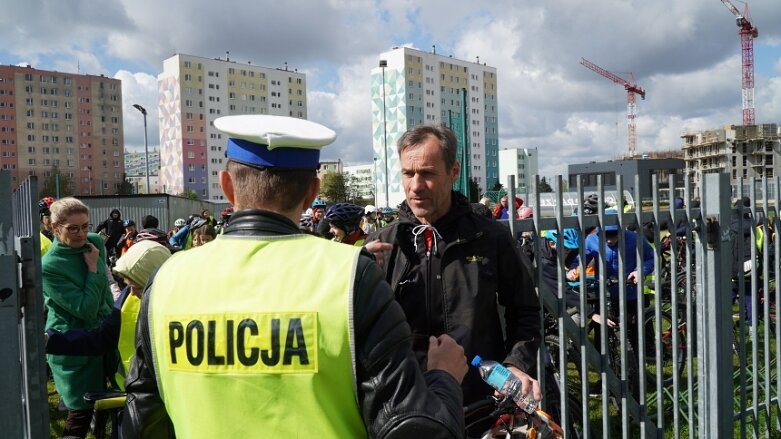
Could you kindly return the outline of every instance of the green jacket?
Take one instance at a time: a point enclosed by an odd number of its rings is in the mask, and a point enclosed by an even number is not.
[[[82,256],[87,247],[73,248],[67,246],[55,239],[50,249],[42,259],[43,290],[47,315],[46,327],[62,332],[78,328],[96,328],[104,318],[110,314],[113,300],[107,277],[105,259],[105,248],[100,235],[89,233],[88,240],[99,249],[100,254],[97,273],[89,273]],[[47,360],[51,368],[57,390],[67,407],[75,410],[87,409],[91,406],[83,401],[83,397],[86,392],[97,392],[105,390],[102,356],[81,356],[47,355]]]

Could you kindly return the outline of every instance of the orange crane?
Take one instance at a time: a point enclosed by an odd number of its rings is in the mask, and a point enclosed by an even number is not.
[[[629,73],[632,83],[605,69],[600,67],[584,58],[579,63],[604,77],[610,79],[615,83],[623,86],[627,92],[627,106],[628,128],[628,144],[626,156],[629,158],[634,157],[636,150],[636,101],[635,94],[639,94],[644,101],[646,91],[634,82],[633,74]]]
[[[758,36],[758,30],[753,24],[749,16],[749,12],[748,3],[745,3],[744,11],[743,15],[729,0],[721,0],[724,5],[729,9],[736,18],[736,22],[739,29],[739,33],[741,40],[742,62],[742,94],[743,116],[743,125],[755,125],[754,89],[754,58],[753,39]]]

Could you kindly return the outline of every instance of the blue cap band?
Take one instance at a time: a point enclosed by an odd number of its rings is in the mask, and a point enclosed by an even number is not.
[[[244,164],[274,168],[275,167],[291,169],[317,169],[319,165],[320,150],[309,148],[280,147],[269,150],[266,145],[252,142],[240,139],[229,138],[227,143],[226,154],[228,158]]]

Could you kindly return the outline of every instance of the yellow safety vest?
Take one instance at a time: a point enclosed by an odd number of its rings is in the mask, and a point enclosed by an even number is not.
[[[122,380],[116,380],[120,386],[124,388],[124,379],[127,375],[131,361],[135,353],[135,330],[141,303],[141,299],[129,293],[121,307],[121,320],[120,333],[118,343],[118,349],[123,370]]]
[[[335,243],[309,235],[252,238],[221,235],[208,245],[175,254],[159,271],[152,286],[149,310],[149,318],[155,368],[160,392],[178,437],[194,438],[233,437],[281,437],[312,436],[328,438],[365,437],[367,433],[359,411],[354,370],[355,357],[352,324],[353,281],[360,249]]]

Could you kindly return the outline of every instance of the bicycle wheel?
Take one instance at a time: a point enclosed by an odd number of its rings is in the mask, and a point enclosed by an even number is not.
[[[653,347],[653,351],[649,349],[646,355],[646,378],[649,385],[655,387],[657,370],[662,369],[662,381],[664,386],[672,385],[674,375],[682,376],[686,361],[686,334],[683,323],[678,327],[674,327],[670,314],[666,312],[660,313],[660,320],[657,322],[655,311],[652,307],[645,311],[644,316],[645,327],[650,329],[651,340],[646,340],[646,346]],[[673,354],[673,331],[678,332],[678,350],[677,363],[674,363]],[[657,340],[661,345],[661,358],[656,358],[656,346]],[[660,333],[662,338],[656,340]]]
[[[581,389],[580,356],[578,351],[573,346],[567,346],[566,357],[566,366],[562,368],[560,356],[560,345],[558,335],[547,335],[544,340],[551,358],[551,364],[546,369],[546,398],[550,404],[546,405],[555,421],[568,430],[567,435],[573,438],[583,438],[583,415],[581,401]],[[561,421],[561,411],[555,407],[561,405],[560,387],[564,371],[567,375],[567,413],[569,422]]]

